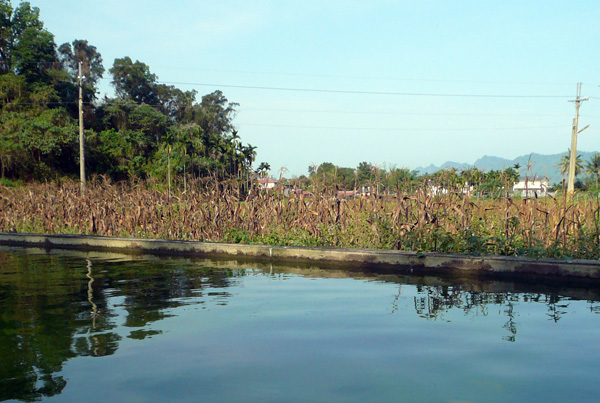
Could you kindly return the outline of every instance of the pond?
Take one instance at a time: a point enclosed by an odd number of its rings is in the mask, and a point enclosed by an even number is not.
[[[476,279],[407,276],[331,267],[275,265],[221,260],[170,258],[100,253],[0,247],[0,400],[109,401],[357,401],[596,401],[600,392],[600,289],[595,285],[527,284]]]

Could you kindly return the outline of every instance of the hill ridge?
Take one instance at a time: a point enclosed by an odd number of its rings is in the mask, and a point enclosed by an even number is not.
[[[484,155],[476,160],[473,164],[451,161],[447,161],[439,166],[432,164],[425,167],[417,167],[415,170],[420,174],[430,174],[438,171],[442,169],[453,168],[461,170],[475,167],[483,171],[498,170],[502,170],[519,164],[519,172],[521,177],[529,176],[542,177],[548,177],[551,184],[560,183],[563,177],[558,166],[562,157],[566,154],[566,152],[554,154],[543,154],[533,152],[521,155],[513,159],[506,158],[489,155]],[[598,151],[579,151],[578,154],[584,162],[588,162],[593,155],[599,153]]]

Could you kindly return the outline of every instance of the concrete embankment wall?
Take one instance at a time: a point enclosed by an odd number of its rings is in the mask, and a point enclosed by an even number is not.
[[[481,257],[433,253],[420,253],[365,249],[318,248],[288,247],[179,241],[70,235],[48,235],[13,233],[0,233],[0,245],[32,246],[50,249],[57,248],[110,251],[196,256],[201,257],[221,257],[259,260],[319,262],[334,264],[341,267],[346,266],[366,268],[401,273],[428,274],[432,273],[502,277],[534,278],[564,278],[600,281],[600,261],[593,260],[572,260],[534,259],[518,257],[490,256]]]

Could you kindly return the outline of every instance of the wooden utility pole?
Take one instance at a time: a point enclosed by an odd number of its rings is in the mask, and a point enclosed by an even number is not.
[[[589,127],[589,124],[578,132],[578,125],[579,111],[580,103],[589,99],[589,97],[581,98],[581,83],[577,83],[577,90],[576,99],[568,102],[574,102],[576,111],[575,116],[573,120],[571,144],[569,164],[568,178],[567,195],[573,195],[574,191],[575,176],[575,172],[577,155],[577,135]]]
[[[83,110],[83,81],[85,78],[82,72],[82,62],[79,62],[79,73],[78,77],[79,95],[79,128],[80,162],[80,188],[82,193],[86,192],[85,191],[85,152],[84,133]]]

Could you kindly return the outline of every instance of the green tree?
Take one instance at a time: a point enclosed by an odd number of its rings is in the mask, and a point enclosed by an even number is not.
[[[25,46],[21,44],[24,35],[27,30],[37,31],[38,32],[43,31],[43,24],[39,18],[40,9],[36,7],[31,7],[29,2],[22,2],[14,10],[9,0],[0,0],[0,74],[6,74],[10,72],[15,72],[14,67],[15,62],[13,53],[17,47],[22,50]]]
[[[79,63],[82,62],[82,71],[85,78],[85,84],[95,87],[98,82],[103,77],[104,69],[102,57],[95,46],[90,45],[87,40],[74,40],[71,44],[65,43],[58,48],[59,58],[62,67],[66,70],[76,79],[79,74]]]
[[[510,167],[505,169],[502,173],[503,178],[507,185],[511,186],[511,187],[518,181],[519,177],[518,169],[514,169],[513,167]]]
[[[89,44],[87,40],[75,40],[71,43],[64,43],[58,49],[58,58],[62,69],[67,75],[66,79],[62,80],[58,89],[61,98],[67,105],[71,105],[70,111],[75,118],[78,111],[78,106],[72,101],[78,99],[78,88],[79,62],[82,62],[83,84],[83,101],[88,104],[96,100],[97,89],[96,86],[98,82],[103,76],[105,70],[103,66],[101,54],[97,51],[96,47]],[[94,116],[87,115],[86,121]]]
[[[355,177],[355,170],[351,168],[347,167],[337,167],[336,183],[344,189],[349,190],[354,189]]]
[[[48,73],[57,66],[56,49],[53,35],[43,27],[43,23],[39,19],[40,8],[30,6],[29,2],[22,2],[14,10],[9,0],[0,0],[0,20],[1,24],[0,41],[0,74],[14,73],[23,76],[29,84],[51,83],[53,77]]]
[[[596,153],[591,157],[590,161],[586,163],[586,173],[589,175],[594,176],[595,180],[595,187],[596,191],[598,189],[598,185],[600,173],[600,154]]]
[[[26,83],[24,77],[17,76],[13,73],[8,73],[6,74],[0,75],[0,107],[2,111],[15,111],[22,108],[23,104],[27,102],[28,95]]]
[[[563,177],[563,182],[568,174],[570,163],[570,157],[571,153],[569,148],[567,153],[562,157],[558,165],[561,170],[561,173]],[[583,168],[583,162],[581,158],[581,155],[577,155],[575,162],[575,178],[582,172]]]
[[[8,176],[42,180],[48,178],[54,178],[62,174],[68,174],[76,171],[77,164],[75,154],[75,148],[77,144],[76,127],[65,109],[61,108],[51,109],[31,110],[24,112],[3,113],[0,117],[2,127],[0,147],[2,150],[3,170]]]
[[[173,163],[173,174],[212,175],[242,178],[251,168],[256,155],[255,147],[243,144],[233,124],[238,104],[229,101],[221,91],[215,91],[202,97],[201,102],[196,102],[196,91],[183,91],[173,86],[158,83],[158,79],[146,64],[126,57],[116,59],[110,71],[117,96],[113,99],[106,98],[96,107],[96,85],[104,75],[101,53],[84,39],[62,44],[57,51],[53,36],[39,19],[39,9],[23,1],[14,9],[9,0],[0,0],[0,175],[12,178],[47,179],[63,175],[74,175],[77,170],[77,129],[74,120],[77,116],[79,62],[83,63],[85,115],[89,173],[108,174],[119,179],[137,176],[162,175],[165,150],[170,150],[166,160]],[[167,135],[171,135],[169,147],[165,148]]]
[[[18,44],[13,50],[13,64],[16,73],[25,77],[26,81],[31,84],[36,83],[38,86],[40,83],[51,84],[52,80],[51,69],[56,66],[56,46],[53,39],[53,35],[44,30],[37,30],[33,28],[28,28],[23,34]]]
[[[415,171],[412,171],[407,168],[399,168],[391,167],[387,173],[386,177],[386,181],[385,185],[390,189],[393,189],[398,195],[402,189],[407,191],[412,189],[417,176]]]
[[[319,166],[314,174],[310,177],[314,182],[318,182],[328,187],[333,186],[336,181],[337,175],[337,167],[332,163],[328,162],[324,162]]]
[[[259,175],[264,177],[267,176],[271,168],[269,163],[265,162],[261,162],[258,167],[256,171]]]
[[[172,121],[182,123],[189,123],[194,122],[194,118],[197,111],[198,110],[194,108],[197,91],[183,91],[172,86],[162,84],[158,84],[155,89],[161,112],[168,116]]]
[[[373,165],[367,162],[360,162],[357,168],[357,178],[359,186],[369,185],[373,181],[375,177],[374,172],[375,170]]]
[[[202,97],[201,102],[196,108],[194,120],[201,128],[204,133],[208,135],[212,135],[221,136],[227,133],[231,133],[234,128],[232,122],[236,115],[239,104],[235,103],[230,103],[221,91],[217,90]]]
[[[150,67],[139,61],[134,62],[128,57],[115,59],[113,66],[109,71],[113,78],[112,83],[119,98],[133,101],[137,103],[144,103],[154,105],[158,105],[157,82],[157,76],[150,72]]]

